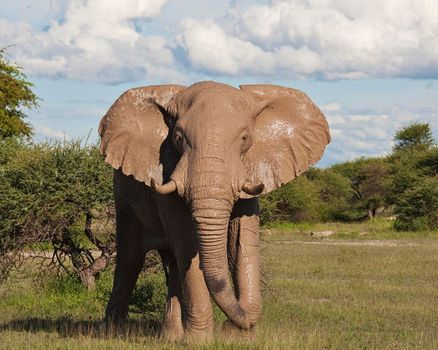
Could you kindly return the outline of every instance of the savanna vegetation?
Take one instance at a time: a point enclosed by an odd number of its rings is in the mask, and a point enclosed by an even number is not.
[[[427,123],[412,123],[395,132],[393,150],[387,157],[363,158],[323,168],[313,168],[289,184],[261,198],[264,284],[264,315],[256,331],[239,337],[223,335],[206,348],[407,348],[438,348],[438,322],[436,317],[438,280],[438,148]],[[121,334],[106,334],[100,320],[111,289],[114,254],[114,210],[112,198],[112,170],[102,160],[97,146],[83,141],[32,142],[32,128],[25,120],[27,108],[37,108],[38,100],[20,67],[7,61],[6,50],[0,52],[0,278],[0,348],[12,349],[26,347],[46,349],[65,348],[176,348],[185,346],[157,341],[156,337],[165,296],[164,277],[157,255],[151,254],[147,257],[145,268],[131,301],[129,325]],[[330,231],[329,240],[313,234]],[[216,310],[217,325],[224,316]]]
[[[14,63],[9,62],[7,58],[7,48],[0,48],[0,138],[22,136],[29,137],[32,133],[31,125],[25,122],[25,114],[22,108],[37,108],[39,100],[32,90],[33,84],[28,81],[20,66]]]
[[[263,282],[264,312],[254,332],[239,335],[221,331],[221,325],[224,320],[224,315],[215,308],[216,337],[214,343],[197,347],[191,345],[167,343],[157,337],[165,293],[163,275],[151,272],[142,273],[131,302],[129,322],[125,330],[117,334],[107,334],[101,320],[111,287],[112,268],[104,271],[98,280],[95,291],[88,291],[72,276],[57,278],[49,274],[37,279],[38,267],[28,263],[10,279],[0,286],[0,348],[11,349],[29,348],[38,349],[192,349],[436,349],[438,345],[438,324],[436,316],[438,301],[436,294],[438,287],[438,232],[395,232],[387,221],[377,219],[372,223],[338,224],[297,224],[262,230]],[[334,229],[334,239],[326,240],[311,238],[309,231]],[[400,241],[397,235],[403,235]]]
[[[312,168],[299,178],[276,191],[261,198],[263,213],[262,221],[266,226],[278,221],[298,222],[322,222],[337,221],[346,222],[372,220],[377,216],[394,219],[394,229],[402,231],[413,230],[438,230],[438,147],[432,137],[430,126],[426,123],[413,123],[398,130],[394,137],[395,145],[391,155],[375,158],[364,158],[337,164],[324,169]]]

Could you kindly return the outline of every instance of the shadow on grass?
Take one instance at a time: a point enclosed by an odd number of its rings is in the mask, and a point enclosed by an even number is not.
[[[34,333],[41,332],[47,332],[51,333],[55,332],[64,337],[87,336],[98,338],[127,338],[141,336],[145,336],[158,337],[161,324],[158,320],[152,318],[128,319],[122,326],[107,328],[104,320],[79,320],[67,315],[56,319],[44,318],[26,318],[14,320],[0,325],[0,332],[5,330],[30,332]]]

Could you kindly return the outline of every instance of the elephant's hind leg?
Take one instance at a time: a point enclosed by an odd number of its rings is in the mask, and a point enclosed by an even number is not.
[[[116,234],[117,246],[117,254],[113,288],[109,302],[106,309],[105,319],[108,326],[114,325],[115,326],[121,325],[127,318],[129,301],[140,271],[141,272],[145,257],[145,251],[143,242],[144,238],[144,228],[138,219],[134,214],[130,207],[117,210],[116,216],[117,224]]]
[[[163,338],[170,340],[178,340],[182,338],[184,334],[184,331],[182,323],[182,313],[181,309],[182,295],[181,281],[179,276],[178,267],[175,259],[170,251],[159,251],[162,258],[166,274],[166,279],[168,290],[168,294],[166,300],[166,308],[160,336]]]

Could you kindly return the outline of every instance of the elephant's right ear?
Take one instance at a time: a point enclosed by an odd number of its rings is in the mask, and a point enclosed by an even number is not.
[[[166,111],[173,98],[186,87],[175,85],[162,85],[137,88],[129,90],[121,95],[102,119],[99,126],[99,133],[101,137],[100,151],[105,157],[105,161],[116,169],[121,169],[125,175],[131,175],[137,180],[150,186],[150,179],[153,178],[161,183],[166,176],[166,173],[171,173],[173,169],[165,169],[176,165],[178,155],[170,140],[169,133],[170,118]]]

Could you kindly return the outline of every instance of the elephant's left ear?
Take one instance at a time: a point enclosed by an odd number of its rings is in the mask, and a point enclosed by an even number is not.
[[[271,85],[244,85],[239,88],[253,97],[260,107],[255,122],[253,144],[244,157],[243,161],[252,183],[264,182],[265,186],[265,194],[289,182],[306,170],[320,159],[326,146],[331,141],[327,122],[323,114],[313,102],[302,92],[294,89]]]

